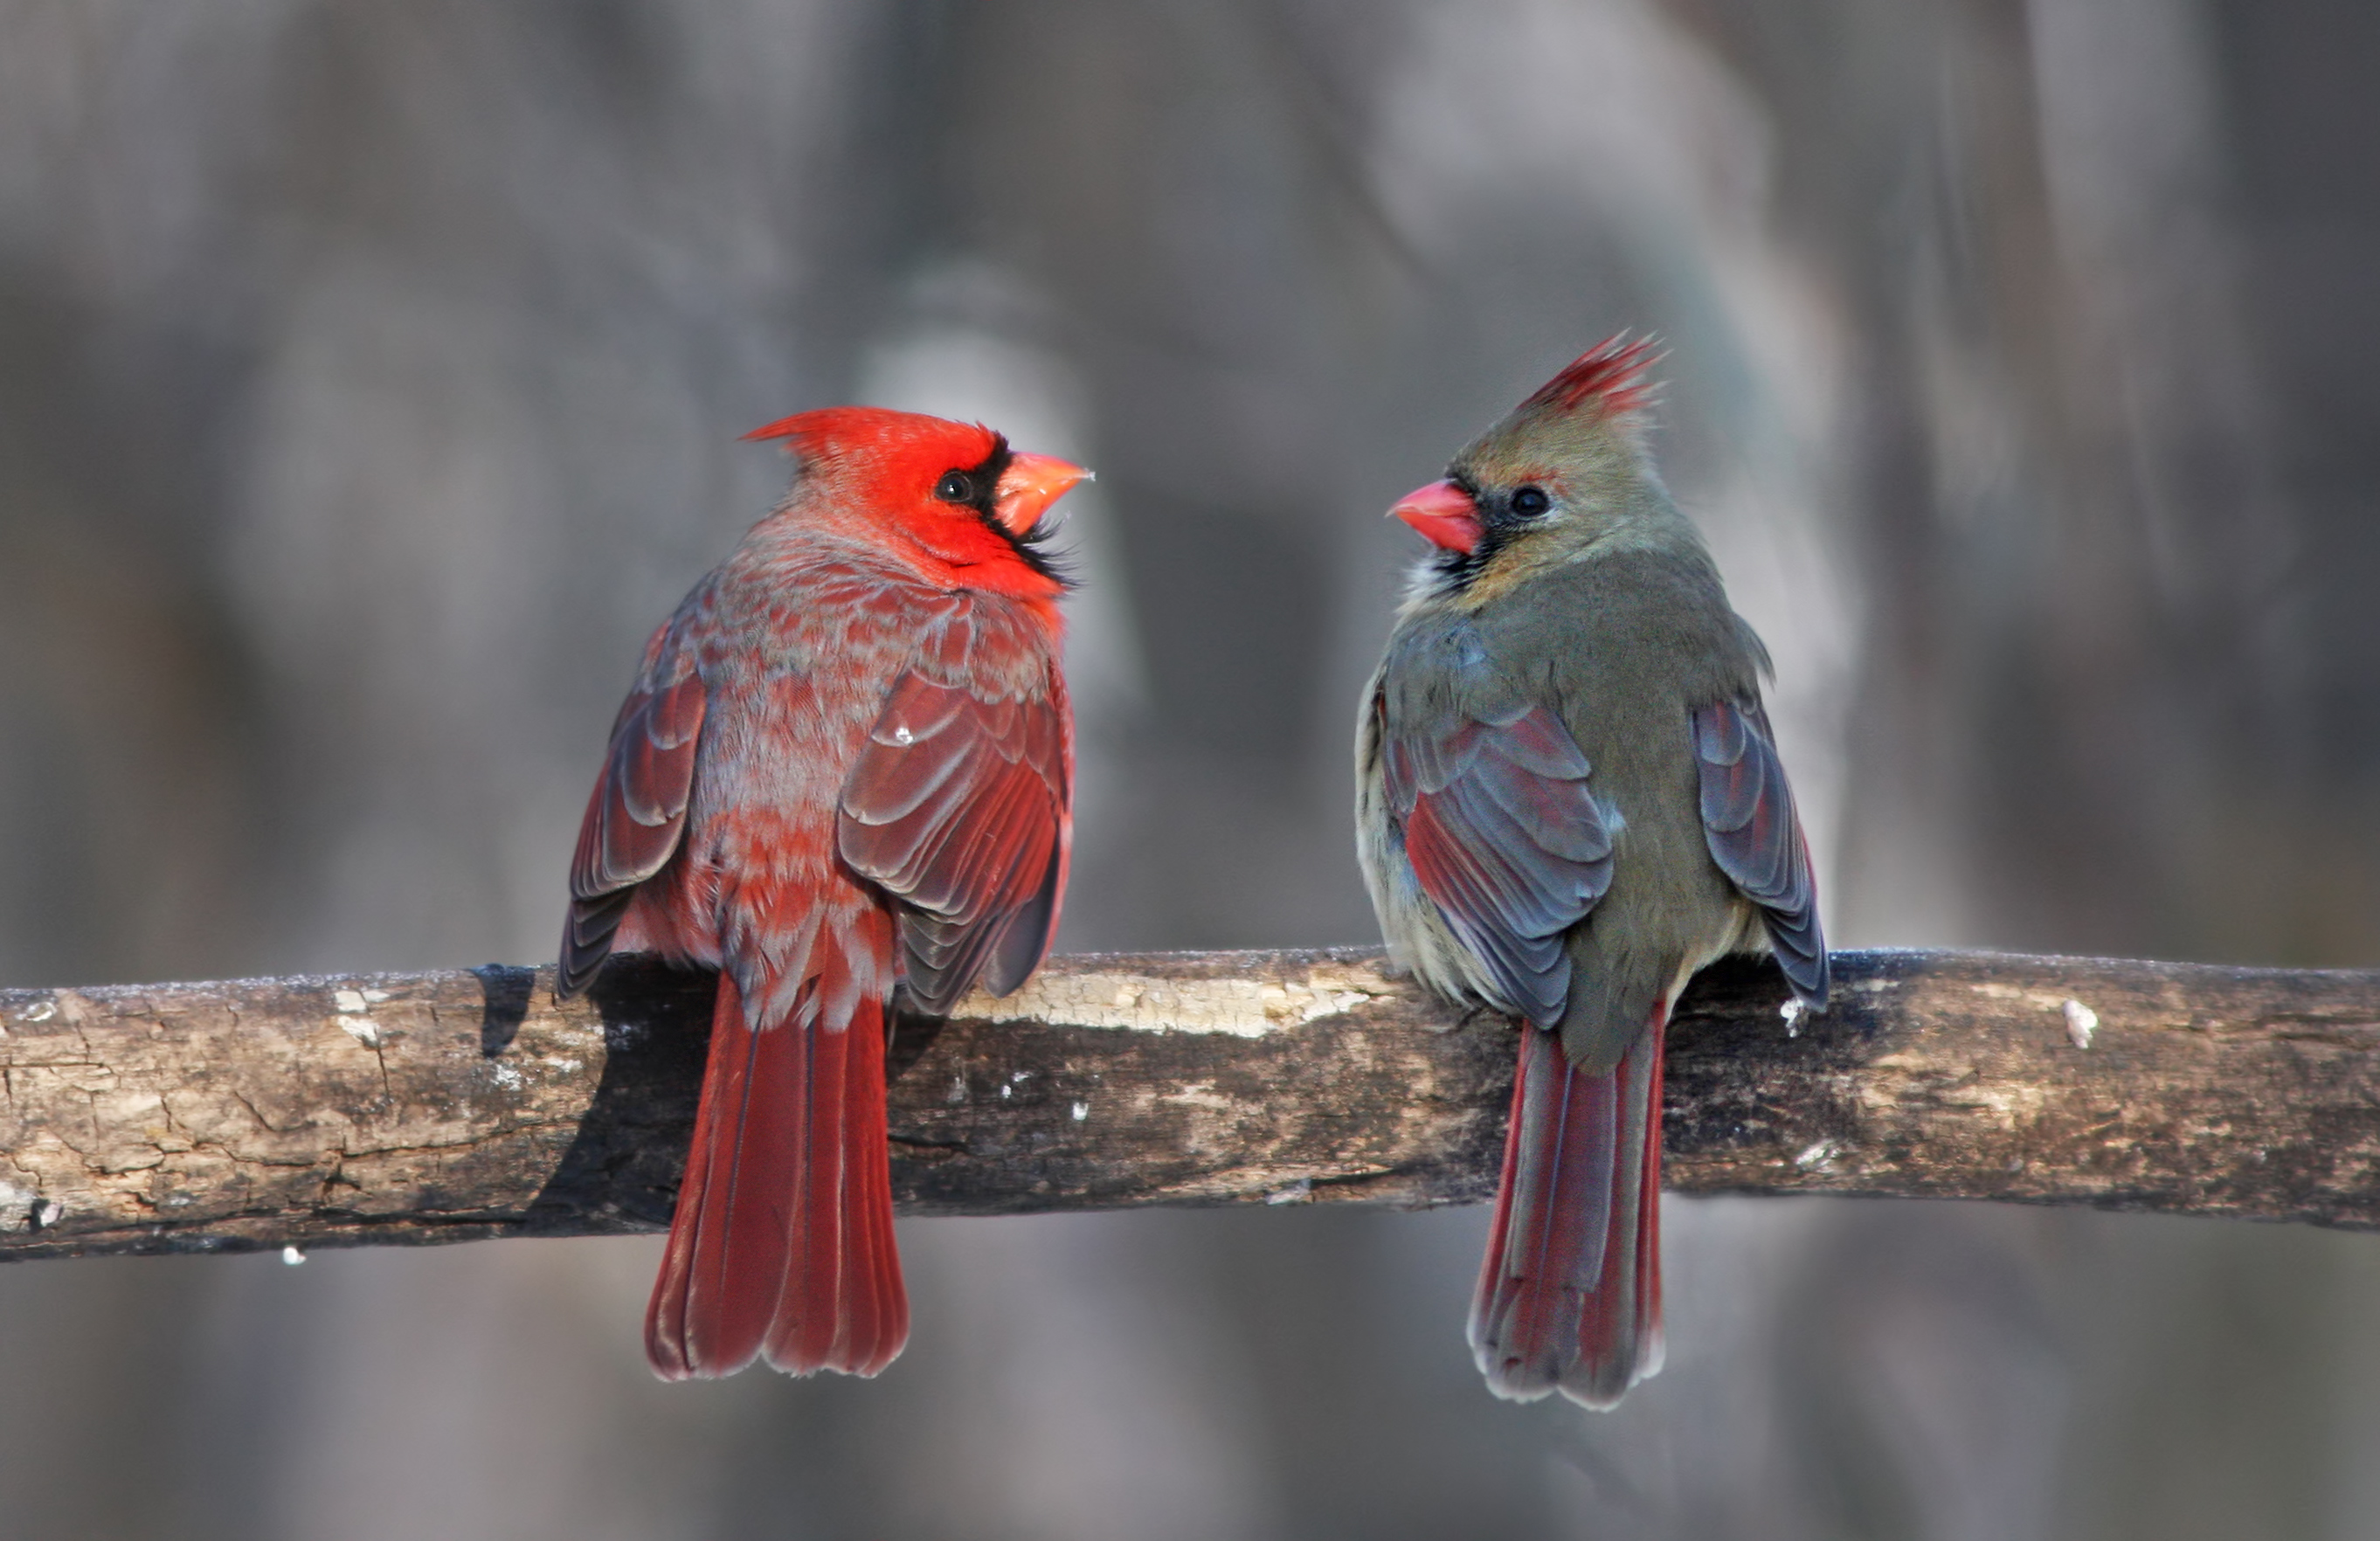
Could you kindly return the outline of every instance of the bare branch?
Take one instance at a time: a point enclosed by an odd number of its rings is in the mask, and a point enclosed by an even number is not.
[[[550,972],[518,969],[0,993],[0,1256],[220,1250],[647,1231],[666,1225],[698,1090],[711,980],[631,960],[614,964],[592,999],[556,1005]],[[1687,1192],[1854,1193],[2061,1202],[2374,1227],[2380,1215],[2380,973],[2278,971],[1976,953],[1839,953],[1835,1011],[1789,1025],[1774,970],[1744,962],[1710,971],[1689,996],[1671,1032],[1666,1117],[1670,1186]],[[1511,1079],[1513,1026],[1483,1013],[1467,1022],[1384,973],[1377,953],[1350,952],[1061,957],[1008,1001],[972,998],[941,1032],[905,1026],[895,1047],[892,1115],[895,1190],[905,1212],[987,1214],[1161,1204],[1333,1200],[1411,1206],[1476,1201],[1492,1191]]]

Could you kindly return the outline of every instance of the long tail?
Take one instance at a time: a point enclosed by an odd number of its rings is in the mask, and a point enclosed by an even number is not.
[[[1609,1407],[1633,1384],[1658,1370],[1663,1353],[1659,1273],[1660,1093],[1665,1010],[1659,1009],[1614,1070],[1598,1075],[1572,1069],[1554,1033],[1525,1025],[1497,1209],[1469,1325],[1469,1340],[1491,1389],[1509,1400],[1534,1401],[1555,1389],[1589,1407]]]
[[[648,1309],[646,1337],[650,1364],[663,1379],[731,1375],[762,1353],[778,1369],[802,1375],[823,1369],[872,1377],[898,1356],[907,1337],[908,1310],[893,1234],[886,1134],[883,1006],[861,993],[845,1024],[829,1024],[832,1011],[796,1008],[792,1019],[752,1029],[732,973],[721,977],[695,1134],[662,1268]],[[831,1003],[852,998],[844,965],[830,957],[810,999]]]

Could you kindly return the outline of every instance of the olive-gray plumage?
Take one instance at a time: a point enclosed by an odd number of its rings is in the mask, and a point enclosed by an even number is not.
[[[1441,548],[1422,564],[1363,703],[1356,750],[1359,855],[1391,953],[1441,995],[1511,1012],[1559,1038],[1527,1029],[1501,1194],[1471,1330],[1483,1370],[1500,1394],[1530,1399],[1558,1388],[1588,1405],[1608,1406],[1660,1360],[1657,1224],[1660,1034],[1675,995],[1696,970],[1730,952],[1775,950],[1801,997],[1822,1009],[1828,976],[1803,841],[1758,698],[1766,650],[1732,608],[1700,537],[1661,490],[1641,440],[1642,344],[1594,349],[1457,455],[1446,481],[1420,491],[1395,510]]]

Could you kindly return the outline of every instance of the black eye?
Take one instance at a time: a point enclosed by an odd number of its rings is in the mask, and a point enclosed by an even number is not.
[[[1512,512],[1518,517],[1532,518],[1546,513],[1550,506],[1550,498],[1541,488],[1534,485],[1524,485],[1512,493],[1510,503]]]
[[[945,473],[935,486],[934,494],[938,499],[956,504],[971,504],[976,498],[976,486],[974,479],[966,472],[953,469]]]

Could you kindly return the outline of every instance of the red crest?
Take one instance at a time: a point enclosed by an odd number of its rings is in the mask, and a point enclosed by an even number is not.
[[[1524,402],[1524,407],[1549,407],[1570,412],[1586,408],[1602,417],[1614,418],[1637,412],[1647,405],[1651,387],[1645,373],[1662,356],[1652,337],[1631,338],[1625,332],[1598,343],[1567,366]]]

